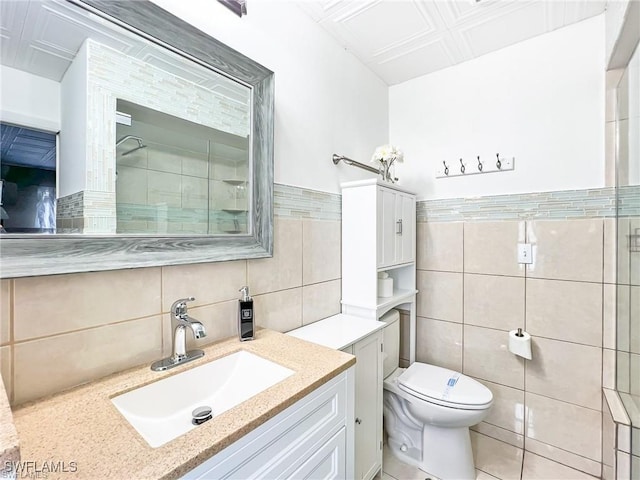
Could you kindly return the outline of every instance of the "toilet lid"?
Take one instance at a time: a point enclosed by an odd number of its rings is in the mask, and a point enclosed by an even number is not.
[[[477,381],[458,372],[427,364],[415,362],[398,378],[398,384],[400,388],[411,394],[436,404],[466,409],[480,409],[491,403],[493,399],[493,395],[489,389]]]

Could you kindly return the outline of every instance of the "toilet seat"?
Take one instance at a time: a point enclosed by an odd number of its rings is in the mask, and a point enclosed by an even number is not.
[[[411,395],[428,402],[445,407],[468,410],[479,410],[486,409],[492,404],[493,396],[489,389],[477,381],[458,372],[427,364],[415,362],[402,373],[397,379],[397,384],[400,389]]]

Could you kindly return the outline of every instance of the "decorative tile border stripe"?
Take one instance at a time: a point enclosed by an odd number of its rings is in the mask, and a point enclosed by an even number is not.
[[[57,199],[56,214],[57,218],[68,218],[81,217],[83,214],[84,206],[83,191],[72,194]]]
[[[551,219],[570,219],[612,217],[616,217],[616,189],[611,187],[597,189],[569,190],[548,192],[489,196],[465,198],[440,199],[419,201],[417,205],[417,221],[485,221]],[[622,187],[619,192],[620,216],[632,216],[640,214],[640,186]]]
[[[618,217],[636,217],[640,216],[640,185],[636,185],[632,186],[618,187]]]
[[[417,202],[417,221],[485,221],[508,220],[549,219],[567,219],[616,217],[616,192],[613,186],[601,189],[575,190],[522,194],[513,194],[481,197],[426,200]],[[275,183],[274,188],[274,214],[281,217],[304,218],[326,220],[341,220],[341,195]],[[640,216],[640,186],[619,187],[618,194],[619,217]],[[82,192],[58,200],[58,218],[61,210],[72,211],[74,202],[77,209],[82,203]]]
[[[544,219],[570,219],[616,217],[616,189],[611,187],[596,189],[572,190],[462,198],[427,200],[417,202],[417,221],[488,221]],[[341,195],[275,183],[274,190],[275,215],[287,217],[337,220],[341,220]],[[619,217],[640,216],[640,186],[619,187],[617,194],[618,212]]]
[[[274,214],[277,216],[299,218],[305,218],[325,220],[341,220],[341,195],[275,183],[274,186]]]
[[[56,233],[64,234],[75,233],[82,233],[84,229],[84,192],[80,191],[57,199],[56,212]]]

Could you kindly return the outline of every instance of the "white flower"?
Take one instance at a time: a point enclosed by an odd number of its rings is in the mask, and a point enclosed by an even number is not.
[[[404,154],[400,149],[393,145],[388,144],[377,147],[371,159],[371,162],[376,163],[376,162],[380,163],[387,162],[390,164],[394,161],[403,162]]]

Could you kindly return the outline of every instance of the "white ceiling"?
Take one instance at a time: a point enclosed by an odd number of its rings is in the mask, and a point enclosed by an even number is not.
[[[60,81],[84,41],[89,38],[208,89],[219,93],[244,104],[247,100],[247,92],[245,87],[177,55],[125,30],[106,20],[64,0],[0,0],[0,64],[56,81]]]
[[[0,0],[0,64],[59,82],[62,78],[85,40],[90,38],[123,53],[166,71],[209,90],[214,91],[245,106],[249,98],[247,87],[240,84],[158,46],[119,27],[106,20],[64,0]],[[4,125],[1,130],[1,142],[0,155],[1,163],[47,169],[55,169],[55,136],[47,136],[37,131]]]
[[[602,13],[608,0],[460,0],[298,0],[300,8],[386,82],[391,85],[439,70]],[[0,5],[1,64],[59,81],[85,38],[90,37],[113,48],[151,63],[213,90],[230,89],[193,68],[170,59],[161,51],[121,30],[111,28],[109,23],[64,1],[56,0],[1,0]],[[233,92],[224,91],[231,98]]]
[[[605,12],[606,0],[357,0],[310,0],[299,3],[300,8],[388,84],[392,85],[457,64]]]

